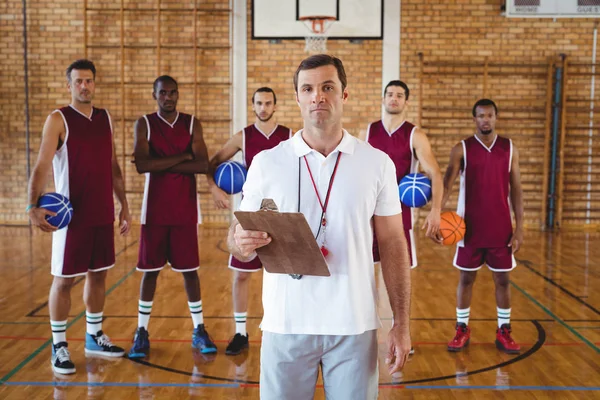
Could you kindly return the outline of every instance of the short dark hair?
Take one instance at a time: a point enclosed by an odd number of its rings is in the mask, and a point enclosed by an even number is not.
[[[346,88],[347,84],[347,80],[346,75],[342,61],[336,57],[324,54],[318,54],[309,57],[303,60],[298,67],[294,75],[294,87],[296,92],[298,92],[298,76],[300,71],[304,70],[308,70],[315,69],[322,66],[332,65],[336,68],[339,79],[342,85],[342,91]]]
[[[273,94],[274,104],[277,102],[275,93],[272,88],[266,87],[261,87],[254,92],[252,96],[252,104],[254,104],[255,96],[256,93],[262,92],[271,93]]]
[[[405,99],[408,100],[410,92],[409,88],[408,88],[407,84],[402,81],[398,80],[392,80],[385,87],[383,95],[385,96],[387,92],[388,87],[393,86],[402,87],[405,91]]]
[[[472,112],[473,117],[477,116],[476,115],[476,108],[480,106],[490,106],[490,105],[494,107],[495,112],[496,116],[498,113],[498,109],[496,105],[492,100],[484,98],[477,101],[473,107]]]
[[[155,79],[154,83],[153,84],[153,90],[156,92],[157,87],[159,82],[170,82],[178,86],[178,84],[176,80],[172,77],[168,75],[162,75]]]
[[[71,71],[75,69],[78,70],[91,70],[93,74],[94,80],[96,76],[96,69],[94,64],[92,61],[85,59],[80,59],[75,61],[68,66],[66,70],[66,77],[68,82],[71,82]]]

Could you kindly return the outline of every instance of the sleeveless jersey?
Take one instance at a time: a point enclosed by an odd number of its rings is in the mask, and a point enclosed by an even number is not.
[[[243,129],[243,142],[242,151],[244,164],[246,168],[249,168],[255,156],[262,151],[273,148],[283,141],[284,141],[292,137],[292,130],[284,126],[278,125],[275,128],[270,134],[266,134],[257,128],[255,124],[251,124]]]
[[[415,125],[405,120],[393,133],[388,132],[384,125],[382,120],[370,124],[367,130],[367,136],[366,141],[374,147],[386,153],[392,160],[396,168],[397,183],[399,184],[401,179],[408,174],[417,172],[418,168],[418,161],[414,155],[413,146],[412,144]],[[406,230],[411,230],[413,226],[412,209],[402,203],[402,209],[403,225]]]
[[[198,224],[199,218],[196,179],[194,174],[166,172],[145,173],[146,178],[140,223],[152,225],[181,225]],[[147,136],[151,156],[158,157],[165,157],[178,155],[187,152],[191,152],[194,117],[188,114],[178,113],[173,123],[168,122],[156,113],[144,115],[147,128]]]
[[[501,247],[508,245],[512,232],[512,223],[509,204],[510,184],[510,173],[512,158],[512,140],[498,136],[489,148],[475,136],[462,141],[463,153],[463,168],[461,172],[460,189],[457,209],[457,213],[466,220],[466,233],[463,241],[459,242],[459,246],[467,245],[480,248]]]
[[[54,111],[60,113],[64,121],[66,134],[63,144],[56,152],[53,159],[53,167],[55,186],[57,192],[69,198],[73,208],[73,216],[69,226],[92,226],[111,225],[114,220],[114,212],[112,170],[113,145],[112,140],[112,125],[110,116],[106,110],[93,107],[90,116],[85,115],[70,105]]]

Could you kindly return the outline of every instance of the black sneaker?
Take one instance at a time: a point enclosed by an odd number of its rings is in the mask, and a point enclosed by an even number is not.
[[[52,367],[54,372],[61,374],[74,374],[76,371],[74,364],[71,360],[67,342],[60,342],[52,345],[52,354],[51,361]]]
[[[124,349],[114,345],[110,340],[108,336],[101,331],[98,331],[96,335],[92,335],[86,332],[85,349],[85,355],[97,355],[107,357],[122,357],[125,353]]]
[[[236,355],[241,353],[245,349],[249,348],[249,338],[248,334],[242,336],[240,333],[236,333],[229,343],[226,349],[226,355]]]

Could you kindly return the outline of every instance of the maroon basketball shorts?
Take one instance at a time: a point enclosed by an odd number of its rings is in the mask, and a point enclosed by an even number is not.
[[[488,248],[482,248],[466,245],[463,247],[457,246],[456,253],[454,259],[454,266],[461,270],[470,271],[474,271],[479,270],[485,263],[491,271],[498,272],[508,272],[512,270],[516,267],[516,262],[512,253],[512,248],[507,246]]]
[[[151,225],[143,224],[141,230],[139,252],[137,270],[145,272],[158,271],[162,269],[167,262],[171,265],[172,269],[179,272],[185,272],[197,270],[199,268],[198,235],[197,224],[169,226],[161,225]]]
[[[407,241],[408,248],[408,252],[411,268],[417,267],[417,260],[416,249],[413,231],[412,229],[404,229],[405,236]],[[375,263],[380,262],[380,257],[379,248],[378,244],[377,239],[374,234],[373,241],[373,257]]]
[[[230,255],[229,262],[229,268],[235,270],[243,272],[256,272],[262,270],[262,263],[258,256],[248,262],[243,262]]]
[[[88,271],[102,271],[113,267],[115,263],[114,229],[113,224],[108,225],[94,226],[70,226],[53,232],[51,271],[52,275],[62,277],[72,277],[81,275],[85,275]]]

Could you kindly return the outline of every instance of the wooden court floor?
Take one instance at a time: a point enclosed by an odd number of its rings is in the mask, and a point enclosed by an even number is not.
[[[419,267],[412,272],[413,290],[411,331],[416,350],[401,376],[390,377],[384,368],[380,369],[380,399],[483,399],[600,399],[600,234],[563,232],[558,234],[527,232],[525,246],[517,257],[520,266],[511,274],[513,336],[522,346],[523,352],[515,357],[504,354],[495,349],[496,312],[490,271],[482,269],[475,285],[470,324],[472,331],[471,347],[461,353],[449,354],[445,345],[453,336],[455,320],[455,295],[458,273],[451,265],[454,248],[433,246],[425,238],[419,238]],[[75,285],[67,335],[77,373],[70,377],[54,376],[49,362],[51,341],[47,303],[51,236],[31,231],[26,227],[1,227],[0,235],[0,399],[258,399],[261,300],[261,272],[252,278],[248,325],[252,348],[246,354],[230,358],[223,353],[234,328],[230,290],[232,277],[226,266],[228,256],[224,249],[225,229],[201,228],[201,281],[205,323],[220,350],[216,356],[208,357],[193,352],[190,346],[192,327],[181,277],[167,269],[160,277],[149,327],[153,351],[147,361],[134,362],[124,358],[114,361],[85,357],[83,353],[85,328],[84,307],[81,300],[83,284]],[[130,237],[117,240],[117,262],[108,279],[104,329],[116,343],[128,349],[137,323],[137,300],[141,274],[135,271],[139,227],[135,227]],[[381,314],[384,326],[380,333],[380,344],[384,342],[391,316],[380,274],[378,274]],[[324,399],[323,388],[317,386],[316,399]],[[381,345],[379,363],[383,365],[384,349]]]

